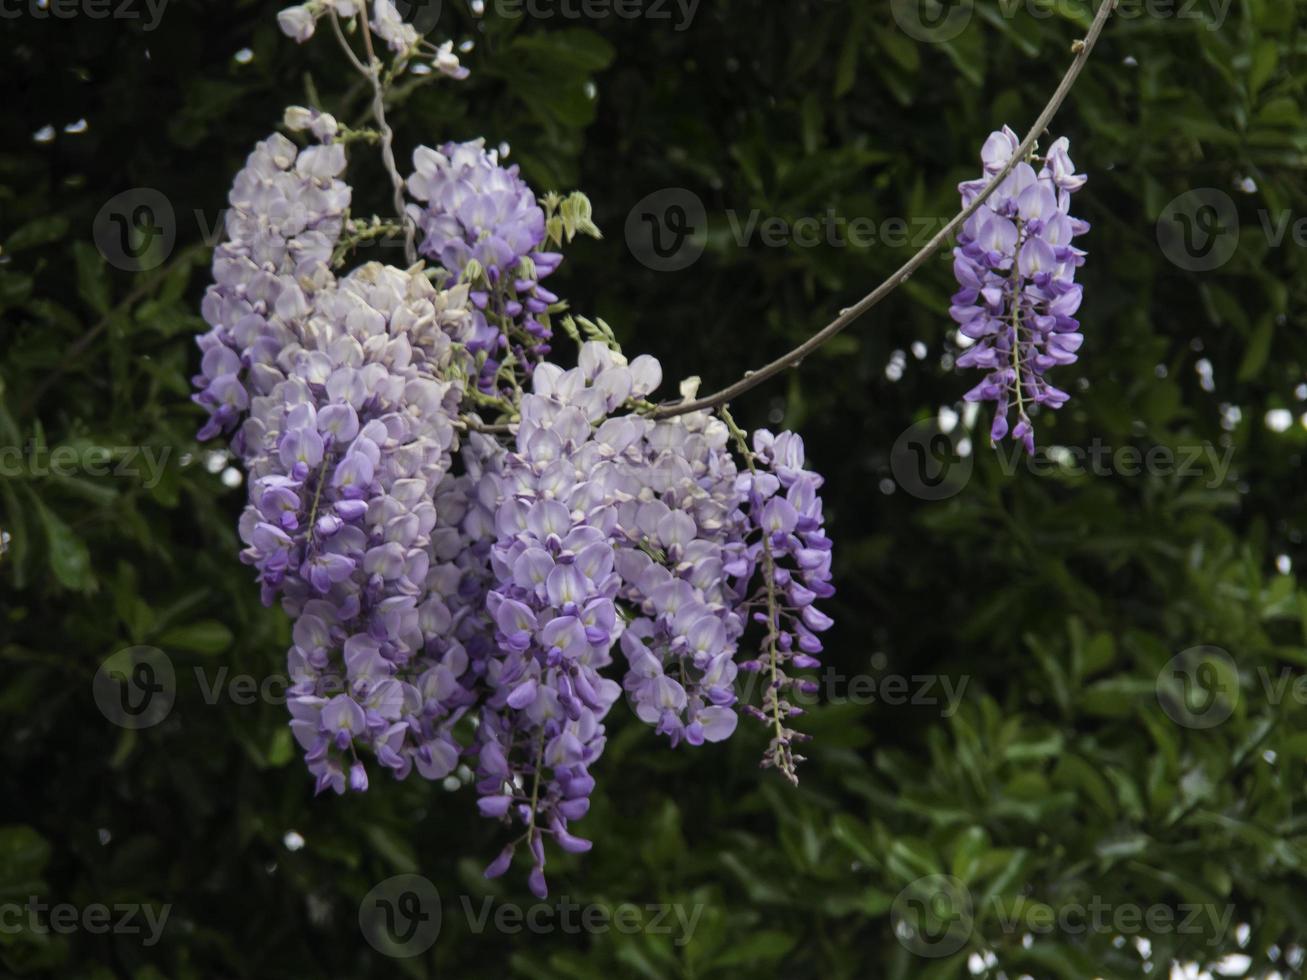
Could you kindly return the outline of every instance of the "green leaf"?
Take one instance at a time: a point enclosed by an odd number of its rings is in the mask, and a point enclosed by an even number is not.
[[[1274,322],[1269,316],[1259,321],[1249,340],[1237,372],[1237,380],[1241,382],[1251,381],[1261,373],[1267,361],[1270,351],[1274,328]]]
[[[785,932],[777,930],[766,930],[752,933],[733,946],[730,951],[714,960],[714,966],[721,968],[773,962],[778,961],[794,947],[797,938]]]
[[[1291,96],[1281,96],[1270,100],[1256,113],[1255,122],[1264,125],[1274,127],[1301,127],[1302,117],[1297,103]]]
[[[78,241],[73,244],[79,295],[95,312],[102,314],[108,312],[110,305],[110,288],[104,259],[93,246],[86,242]]]
[[[27,249],[49,244],[63,237],[69,229],[69,220],[61,215],[49,215],[34,220],[22,226],[12,233],[4,243],[4,252],[17,253]]]
[[[1258,42],[1252,56],[1248,83],[1250,95],[1255,96],[1274,73],[1279,59],[1279,42],[1271,38],[1265,38]]]
[[[959,835],[952,854],[951,865],[952,874],[965,884],[970,884],[981,865],[983,855],[988,849],[990,845],[989,835],[983,827],[975,826],[968,828]]]
[[[84,542],[67,524],[38,498],[32,493],[32,499],[44,529],[48,556],[51,568],[57,580],[68,589],[80,592],[91,592],[95,586],[95,578],[92,570],[89,552]]]
[[[837,98],[847,94],[852,88],[856,79],[859,47],[861,43],[860,32],[856,30],[850,30],[845,37],[838,60],[833,93]]]
[[[367,827],[364,834],[374,850],[384,858],[396,873],[418,873],[419,865],[411,844],[385,827],[373,824]]]
[[[26,898],[30,894],[43,890],[42,876],[51,856],[51,847],[43,836],[30,826],[22,825],[0,826],[0,896]]]
[[[216,654],[224,652],[230,648],[233,638],[231,631],[222,623],[211,620],[207,620],[167,630],[157,638],[158,645],[166,649],[185,650],[203,654]]]

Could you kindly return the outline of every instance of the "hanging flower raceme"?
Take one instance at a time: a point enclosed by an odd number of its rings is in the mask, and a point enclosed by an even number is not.
[[[251,397],[267,392],[282,376],[272,363],[294,336],[290,323],[301,311],[307,295],[332,281],[328,263],[342,230],[343,214],[350,202],[351,189],[338,178],[347,164],[343,145],[331,142],[335,129],[320,129],[327,142],[301,149],[284,136],[276,134],[259,143],[234,181],[225,218],[226,240],[216,248],[213,263],[214,283],[208,287],[200,310],[212,329],[197,340],[203,354],[193,399],[211,415],[199,434],[201,441],[236,429],[249,407]]]
[[[531,888],[541,898],[545,893],[543,837],[549,835],[567,851],[589,850],[590,844],[570,834],[568,822],[585,814],[593,781],[588,770],[604,749],[604,718],[621,692],[618,684],[599,673],[612,663],[610,652],[623,627],[614,601],[619,587],[611,539],[616,517],[592,478],[602,451],[591,424],[627,396],[582,384],[576,369],[569,373],[545,363],[535,373],[533,394],[523,396],[515,451],[507,454],[500,482],[503,498],[496,515],[497,540],[490,555],[497,584],[487,595],[487,609],[496,622],[499,651],[485,674],[489,690],[480,716],[478,770],[479,807],[486,816],[519,821],[532,856]],[[502,864],[491,865],[491,873],[505,870],[512,848]]]
[[[771,728],[772,736],[762,764],[776,768],[797,784],[796,766],[804,757],[793,754],[792,745],[809,737],[789,727],[789,719],[804,713],[786,697],[798,692],[808,695],[816,693],[816,682],[787,674],[787,666],[804,669],[819,667],[823,646],[818,635],[833,626],[831,618],[816,606],[816,600],[832,597],[831,566],[832,541],[825,535],[822,502],[818,492],[824,480],[816,473],[806,470],[802,438],[789,431],[776,435],[765,429],[754,432],[752,457],[756,464],[739,481],[747,496],[747,511],[752,531],[748,560],[758,568],[760,580],[754,599],[754,618],[765,627],[761,655],[740,666],[763,677],[764,686],[761,708],[750,706],[750,713]]]
[[[257,567],[267,603],[278,597],[295,622],[290,660],[292,725],[321,789],[355,789],[368,786],[366,755],[402,779],[415,767],[425,778],[442,778],[455,767],[459,754],[448,728],[470,700],[460,681],[468,666],[466,653],[441,627],[453,619],[441,591],[457,584],[433,568],[448,557],[431,537],[439,518],[433,501],[450,467],[461,383],[445,379],[459,356],[452,340],[468,330],[464,290],[440,294],[425,277],[372,263],[318,293],[294,324],[295,339],[277,356],[285,378],[255,400],[242,432],[251,501],[240,521],[245,561]]]
[[[724,740],[737,728],[736,651],[747,621],[743,603],[752,565],[747,561],[746,524],[736,483],[737,467],[727,448],[729,435],[723,422],[702,411],[654,423],[644,421],[613,480],[621,533],[618,566],[623,578],[623,597],[637,612],[620,641],[629,667],[623,682],[637,715],[676,745],[683,741],[693,745]]]
[[[986,370],[986,377],[966,394],[967,401],[993,401],[996,407],[990,435],[994,442],[1009,434],[1032,453],[1035,449],[1030,407],[1037,405],[1056,410],[1069,396],[1044,377],[1049,368],[1073,363],[1083,340],[1075,314],[1081,302],[1081,286],[1074,282],[1076,269],[1083,264],[1085,253],[1071,244],[1074,238],[1088,231],[1089,224],[1070,215],[1070,195],[1085,183],[1086,177],[1074,173],[1066,137],[1053,142],[1038,171],[1023,159],[963,226],[954,253],[954,271],[961,288],[953,297],[949,315],[958,323],[961,336],[974,343],[958,357],[958,366]],[[990,135],[981,152],[985,176],[959,185],[964,207],[1008,163],[1018,147],[1017,136],[1007,127]],[[1010,426],[1010,416],[1015,409],[1016,422]]]

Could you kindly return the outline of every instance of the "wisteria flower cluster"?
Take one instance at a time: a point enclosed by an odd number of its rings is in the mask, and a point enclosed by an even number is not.
[[[1082,289],[1075,281],[1076,270],[1086,257],[1071,241],[1089,230],[1089,224],[1070,215],[1070,195],[1084,185],[1087,177],[1076,173],[1068,154],[1069,141],[1062,137],[1051,144],[1038,171],[1022,159],[964,225],[954,252],[954,271],[961,288],[953,297],[950,313],[963,337],[974,343],[958,357],[958,366],[985,369],[986,377],[966,394],[967,401],[993,401],[996,406],[990,436],[995,442],[1009,434],[1033,454],[1034,432],[1029,410],[1034,404],[1056,410],[1068,400],[1068,394],[1050,383],[1044,375],[1052,366],[1072,364],[1083,341],[1075,315],[1081,303]],[[983,177],[960,184],[963,206],[969,205],[989,181],[1009,163],[1020,145],[1015,133],[1006,127],[990,135],[982,149]],[[1015,409],[1015,426],[1008,422]]]
[[[577,234],[599,235],[583,194],[538,196],[482,139],[414,149],[412,173],[400,175],[385,114],[385,87],[409,71],[419,80],[465,77],[451,44],[431,45],[401,18],[392,0],[310,0],[280,13],[282,31],[306,42],[322,19],[373,89],[375,129],[348,129],[321,108],[288,107],[283,124],[301,143],[277,133],[258,143],[232,184],[225,241],[215,250],[194,399],[208,414],[199,438],[226,436],[247,471],[248,498],[238,529],[265,603],[279,602],[292,621],[290,723],[318,792],[366,791],[379,774],[474,784],[479,812],[509,829],[509,840],[484,873],[497,877],[522,856],[533,893],[545,896],[547,843],[573,853],[593,846],[572,827],[586,815],[603,755],[608,714],[620,700],[674,748],[729,739],[743,714],[762,723],[769,739],[761,762],[797,783],[799,695],[810,696],[831,618],[819,605],[835,593],[818,474],[809,469],[802,440],[794,432],[742,431],[718,397],[696,401],[697,378],[681,383],[679,402],[653,403],[663,370],[652,356],[627,357],[606,323],[574,316],[542,282],[560,267],[563,247]],[[982,178],[960,185],[964,208],[990,193],[961,229],[953,258],[960,289],[949,310],[968,346],[957,364],[987,372],[965,398],[996,402],[991,439],[1010,435],[1033,453],[1032,406],[1060,407],[1069,397],[1045,379],[1047,370],[1076,360],[1083,252],[1071,243],[1089,227],[1069,214],[1070,195],[1084,184],[1059,138],[1042,157],[1014,160],[1021,144],[1007,127],[984,142]],[[377,145],[394,194],[394,217],[352,215],[347,150]],[[403,264],[350,263],[358,246],[379,240],[405,252]],[[576,343],[575,363],[553,352],[555,326]]]
[[[347,149],[391,140],[382,116],[375,131],[348,130],[321,110],[291,106],[284,122],[306,145],[275,134],[257,145],[232,185],[225,241],[215,252],[195,400],[209,415],[199,437],[227,435],[249,478],[239,532],[266,603],[279,602],[292,621],[290,723],[318,792],[366,791],[379,775],[474,782],[480,813],[515,830],[486,874],[502,874],[522,851],[532,891],[545,895],[546,842],[576,853],[592,846],[571,827],[586,814],[605,742],[605,719],[621,699],[674,747],[717,742],[732,736],[742,710],[763,720],[772,736],[763,762],[795,778],[792,692],[809,683],[786,672],[814,668],[831,620],[814,605],[833,593],[817,475],[805,469],[803,443],[793,433],[756,432],[751,444],[724,410],[650,417],[663,370],[649,355],[627,359],[604,321],[566,318],[562,327],[579,343],[573,367],[553,361],[551,319],[566,308],[541,282],[562,262],[559,249],[577,233],[597,233],[582,195],[539,197],[480,140],[415,149],[411,175],[391,177],[408,199],[397,220],[352,216]],[[427,50],[387,0],[367,11],[355,0],[318,0],[282,12],[283,31],[305,41],[322,17],[334,18],[340,41],[369,30],[388,43],[394,72]],[[394,246],[415,232],[417,259],[402,267],[373,261],[347,268],[355,246],[386,235]],[[349,54],[375,82],[381,77],[369,44]],[[461,77],[443,45],[432,76]],[[757,675],[765,681],[759,704],[751,704],[741,682]]]

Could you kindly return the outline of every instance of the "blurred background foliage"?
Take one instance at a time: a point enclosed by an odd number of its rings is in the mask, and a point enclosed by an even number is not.
[[[172,905],[162,941],[147,948],[138,936],[0,931],[0,972],[22,976],[153,977],[499,976],[572,977],[1157,977],[1179,962],[1255,975],[1297,973],[1307,932],[1306,705],[1290,682],[1307,668],[1307,594],[1293,572],[1302,558],[1307,396],[1303,247],[1266,234],[1264,216],[1306,216],[1303,3],[1281,0],[1125,5],[1055,124],[1091,181],[1075,203],[1090,222],[1082,360],[1059,373],[1075,398],[1036,427],[1044,445],[1228,450],[1229,472],[1206,461],[1190,473],[1007,472],[977,426],[970,480],[950,499],[925,502],[897,483],[889,452],[908,425],[953,407],[972,382],[951,369],[950,262],[940,256],[851,332],[734,407],[742,422],[801,428],[825,486],[839,584],[828,662],[841,677],[934,677],[934,703],[861,703],[837,677],[805,724],[814,735],[798,791],[756,767],[764,735],[747,724],[729,744],[673,752],[623,710],[614,711],[594,809],[580,826],[598,845],[584,860],[551,860],[553,890],[577,902],[702,905],[694,936],[477,933],[456,896],[531,904],[519,875],[487,884],[478,872],[499,845],[468,794],[413,780],[357,796],[314,799],[280,705],[206,699],[206,688],[240,673],[263,679],[282,671],[289,630],[279,610],[262,608],[234,532],[245,489],[192,438],[200,415],[187,399],[210,245],[232,175],[290,102],[348,105],[343,118],[363,117],[366,97],[325,40],[300,49],[275,31],[276,2],[170,2],[158,21],[54,17],[36,3],[6,7],[2,63],[8,101],[0,120],[0,443],[33,458],[60,447],[167,452],[161,478],[8,473],[0,484],[0,525],[11,537],[0,567],[0,900]],[[947,218],[991,128],[1028,126],[1053,88],[1091,15],[1086,3],[977,3],[969,26],[947,43],[919,42],[897,27],[893,5],[860,0],[706,0],[682,31],[679,17],[518,19],[446,0],[431,36],[470,42],[470,80],[401,90],[393,115],[401,146],[477,137],[505,143],[536,189],[586,190],[607,240],[577,243],[553,283],[578,312],[605,317],[630,351],[658,354],[671,378],[697,373],[714,388],[793,345],[875,284],[914,250],[738,243],[728,215]],[[391,961],[361,941],[358,902],[382,878],[420,870],[446,897],[443,934],[425,956]],[[115,728],[95,708],[90,680],[106,655],[137,643],[165,649],[178,671],[177,703],[164,723],[138,733]],[[659,274],[638,263],[622,238],[629,209],[667,186],[693,190],[709,212],[707,251],[690,269]],[[142,186],[161,190],[176,212],[176,244],[156,269],[133,275],[106,265],[92,243],[93,219],[115,193]],[[1208,273],[1177,268],[1158,247],[1157,222],[1168,200],[1200,186],[1231,195],[1243,230],[1231,261]],[[1229,652],[1229,720],[1204,730],[1176,724],[1159,705],[1157,677],[1173,656],[1204,643]],[[952,874],[974,906],[956,952],[923,958],[890,909],[914,879]],[[1224,926],[1190,930],[1013,928],[1011,915],[1093,904],[1211,910]],[[384,210],[385,187],[357,195],[355,211]],[[945,707],[942,683],[964,692],[956,712]]]

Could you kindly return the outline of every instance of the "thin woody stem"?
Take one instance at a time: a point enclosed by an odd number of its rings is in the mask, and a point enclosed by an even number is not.
[[[648,417],[660,419],[717,407],[733,399],[789,368],[798,366],[804,359],[861,317],[902,284],[933,255],[986,200],[1031,151],[1063,103],[1088,60],[1091,52],[1118,0],[1103,0],[1085,37],[1072,44],[1073,59],[1058,86],[1031,128],[1003,168],[986,184],[969,205],[965,207],[922,248],[889,277],[856,304],[843,310],[837,318],[794,349],[760,368],[749,372],[739,381],[714,393],[695,399],[659,405]]]
[[[786,736],[781,710],[778,640],[779,620],[776,590],[776,568],[769,535],[764,527],[762,534],[762,571],[764,584],[767,621],[767,634],[764,640],[770,682],[768,690],[770,700],[764,695],[764,710],[770,710],[773,735],[774,764],[792,784],[799,785],[792,750]],[[718,413],[734,439],[750,473],[756,474],[755,458],[746,435],[730,414],[727,406],[723,405],[718,408]]]
[[[372,112],[380,134],[380,145],[382,161],[393,185],[393,201],[396,213],[404,229],[406,263],[411,266],[416,262],[415,231],[414,223],[407,213],[404,197],[404,181],[398,171],[393,150],[393,132],[386,118],[384,102],[385,88],[380,75],[380,63],[374,53],[371,30],[365,8],[358,15],[362,25],[362,37],[367,60],[366,66],[361,63],[348,43],[340,27],[336,12],[332,9],[330,15],[337,37],[355,67],[366,76],[373,90]]]
[[[1024,229],[1022,220],[1017,218],[1017,239],[1013,255],[1011,273],[1009,278],[1012,308],[1010,323],[1012,334],[1011,364],[1013,371],[1013,388],[1016,396],[1018,416],[1018,420],[1027,420],[1022,385],[1020,352],[1021,348],[1020,328],[1021,324],[1021,298],[1022,294],[1020,266],[1020,259]]]

